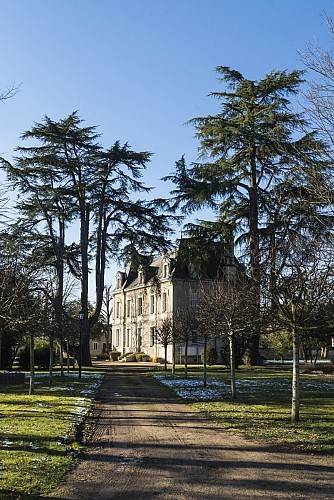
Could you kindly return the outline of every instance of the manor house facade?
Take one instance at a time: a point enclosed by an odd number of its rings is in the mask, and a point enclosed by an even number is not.
[[[219,273],[230,279],[236,271],[237,262],[233,254],[217,255],[216,248],[205,257],[197,249],[197,254],[191,247],[189,239],[180,239],[174,251],[157,256],[149,265],[149,272],[145,272],[143,268],[135,269],[130,265],[125,272],[116,272],[116,286],[113,292],[112,349],[122,353],[143,352],[152,357],[164,357],[164,349],[157,337],[157,330],[162,321],[168,317],[173,317],[173,313],[187,308],[196,309],[200,282],[211,280],[215,279]],[[196,341],[188,345],[188,362],[199,363],[203,345]],[[184,362],[184,346],[178,344],[176,350],[176,363]],[[172,360],[172,347],[168,346],[167,360]]]

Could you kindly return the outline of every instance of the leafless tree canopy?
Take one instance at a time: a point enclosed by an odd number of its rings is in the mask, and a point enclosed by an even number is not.
[[[12,85],[8,86],[7,85],[4,89],[0,90],[0,102],[4,103],[7,100],[13,97],[18,93],[20,89],[20,85],[16,85],[15,82]]]

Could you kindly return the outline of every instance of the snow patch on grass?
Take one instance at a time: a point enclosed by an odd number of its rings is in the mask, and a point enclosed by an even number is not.
[[[188,378],[184,378],[167,374],[155,374],[154,378],[164,385],[172,389],[175,394],[183,399],[195,401],[200,401],[221,400],[230,396],[230,385],[221,380],[209,377],[207,380],[207,387],[203,387],[203,379]],[[280,391],[285,392],[291,390],[291,379],[287,378],[273,379],[250,379],[242,378],[236,380],[237,391],[239,395],[247,394],[248,397],[253,395],[256,397],[259,390],[267,392]],[[301,389],[334,391],[334,381],[323,382],[325,381],[305,381],[301,381]]]
[[[228,390],[224,382],[217,379],[210,379],[207,383],[207,387],[203,387],[203,380],[197,379],[171,378],[166,375],[156,374],[154,376],[159,382],[173,390],[182,399],[207,401],[214,399],[220,399],[227,395]]]

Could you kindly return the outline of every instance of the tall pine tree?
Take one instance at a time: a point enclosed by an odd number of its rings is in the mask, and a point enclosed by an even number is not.
[[[71,271],[80,280],[81,286],[82,329],[84,341],[83,348],[83,364],[90,364],[89,345],[89,331],[98,319],[102,304],[105,272],[108,258],[140,258],[141,254],[157,251],[169,245],[166,237],[169,231],[170,223],[168,215],[162,214],[160,209],[167,204],[162,200],[145,201],[142,196],[152,191],[141,182],[142,173],[146,168],[151,156],[150,152],[134,152],[127,144],[121,145],[117,142],[107,150],[103,149],[99,143],[96,127],[85,127],[75,111],[66,118],[56,122],[45,116],[44,122],[36,124],[22,136],[25,140],[38,141],[38,145],[16,148],[20,154],[13,165],[4,162],[13,184],[20,189],[23,199],[27,200],[24,211],[29,218],[29,206],[34,212],[38,210],[41,218],[45,223],[44,230],[50,236],[54,231],[54,222],[58,223],[59,230],[54,240],[53,250],[57,259],[65,259],[65,235],[66,225],[75,220],[79,221],[80,231],[79,242],[74,245],[78,250],[79,260],[68,261]],[[96,303],[94,311],[89,314],[88,309],[90,258],[94,261]],[[38,194],[39,205],[35,203]]]
[[[200,142],[200,161],[188,168],[183,158],[177,163],[175,173],[165,178],[173,181],[177,187],[172,193],[175,199],[176,206],[181,206],[187,214],[206,206],[211,207],[217,216],[214,226],[216,231],[217,221],[223,227],[232,227],[240,242],[246,242],[245,251],[249,258],[249,265],[251,280],[250,292],[253,296],[255,306],[260,309],[261,258],[259,237],[261,227],[266,225],[268,215],[264,201],[272,188],[277,184],[284,181],[286,175],[293,169],[313,169],[319,164],[319,156],[323,146],[312,133],[304,133],[305,122],[300,114],[292,112],[288,96],[295,94],[302,81],[302,71],[276,71],[269,74],[259,81],[248,80],[240,73],[227,67],[222,66],[215,68],[227,90],[210,94],[221,103],[221,110],[217,115],[195,118],[189,122],[196,128],[196,137]],[[247,360],[249,364],[258,364],[258,355],[259,335],[255,333],[247,351]]]

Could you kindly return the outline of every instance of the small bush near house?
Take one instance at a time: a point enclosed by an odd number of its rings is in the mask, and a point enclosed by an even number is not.
[[[218,355],[217,351],[215,347],[209,345],[206,350],[206,360],[208,365],[210,366],[216,364],[218,360]],[[203,362],[204,354],[204,353],[202,353],[202,360]]]
[[[236,336],[234,344],[235,352],[235,366],[238,367],[243,364],[243,357],[245,350],[245,342],[242,336]],[[229,341],[227,337],[222,337],[222,346],[220,350],[220,354],[222,363],[224,365],[230,366],[230,352]]]
[[[153,363],[157,363],[164,364],[165,361],[164,358],[156,356],[153,356],[151,359],[151,360]]]
[[[48,346],[42,346],[36,348],[34,352],[35,358],[35,366],[45,369],[49,369],[50,357],[50,350]],[[30,349],[27,345],[20,353],[18,357],[19,366],[24,369],[30,369]],[[54,365],[57,361],[54,351]]]
[[[151,360],[150,356],[144,353],[136,353],[136,361],[139,362],[147,362],[151,361]]]
[[[121,354],[121,352],[117,351],[112,351],[110,352],[109,353],[109,357],[110,361],[116,361],[120,358]]]
[[[76,361],[75,358],[71,357],[73,356],[68,356],[68,358],[65,354],[64,361],[64,365],[66,366],[68,361],[69,367],[70,365],[73,369],[76,365]]]
[[[125,361],[128,362],[135,362],[137,361],[136,356],[136,354],[135,353],[131,353],[126,355],[125,356]]]
[[[120,360],[127,357],[128,356],[134,353],[130,352],[127,352],[122,354],[119,356],[119,358]]]
[[[301,373],[313,373],[313,372],[321,370],[320,366],[317,365],[313,363],[309,363],[302,365],[300,369]]]
[[[301,373],[307,374],[310,373],[319,372],[325,374],[330,374],[334,373],[334,365],[321,363],[321,364],[308,363],[306,364],[301,366]]]
[[[334,374],[334,365],[332,364],[322,364],[320,368],[321,371],[325,374]]]
[[[109,356],[106,354],[99,354],[96,356],[96,360],[99,361],[105,361],[109,359]]]

